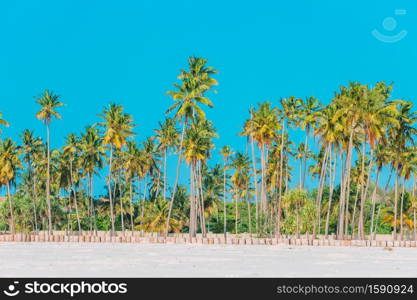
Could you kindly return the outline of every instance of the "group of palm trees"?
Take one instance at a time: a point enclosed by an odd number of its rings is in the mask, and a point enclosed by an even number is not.
[[[417,117],[409,100],[391,100],[392,86],[380,81],[373,86],[354,82],[340,88],[326,107],[312,96],[305,99],[292,96],[280,99],[275,107],[271,102],[264,102],[251,109],[239,135],[246,137],[247,146],[245,151],[235,152],[227,145],[216,151],[213,141],[218,135],[212,122],[206,118],[204,107],[214,107],[211,98],[215,93],[217,69],[207,66],[207,59],[192,56],[188,61],[188,69],[181,70],[173,89],[168,92],[174,102],[167,110],[167,116],[155,131],[155,135],[138,144],[134,138],[134,123],[131,115],[125,112],[121,105],[109,104],[100,115],[102,121],[89,126],[80,134],[69,134],[62,148],[50,150],[50,131],[53,118],[60,118],[59,108],[63,106],[59,95],[47,90],[35,100],[41,107],[35,116],[46,125],[46,142],[27,129],[22,132],[20,143],[8,138],[0,140],[0,184],[6,191],[6,201],[0,202],[0,229],[11,231],[66,230],[70,231],[95,230],[123,231],[128,230],[152,231],[167,235],[171,232],[189,232],[191,237],[200,232],[204,235],[208,232],[265,235],[296,234],[326,235],[335,234],[339,238],[373,236],[377,233],[392,233],[395,238],[407,236],[416,238],[416,215],[417,203],[416,188],[417,158],[414,140],[417,131],[414,127]],[[94,178],[103,174],[105,166],[108,172],[106,176],[106,195],[94,197]],[[175,178],[169,178],[168,165],[170,155],[176,157]],[[304,142],[296,144],[290,139],[303,130],[305,135]],[[188,166],[189,175],[180,173],[183,162]],[[0,125],[9,126],[0,113]],[[189,182],[187,187],[179,182]],[[219,163],[211,162],[219,157]]]

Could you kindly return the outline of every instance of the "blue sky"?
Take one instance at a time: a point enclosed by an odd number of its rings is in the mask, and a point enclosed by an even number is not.
[[[172,85],[180,69],[186,66],[187,57],[194,55],[209,58],[209,64],[220,70],[218,92],[212,99],[216,107],[208,112],[208,118],[213,121],[220,134],[215,145],[231,144],[234,149],[245,150],[245,139],[237,136],[252,104],[268,100],[277,105],[279,98],[294,95],[299,97],[314,96],[327,104],[339,86],[353,80],[371,84],[382,80],[395,82],[394,97],[414,101],[417,93],[415,87],[417,64],[416,14],[417,1],[311,1],[305,0],[283,1],[126,1],[27,0],[23,1],[3,1],[0,5],[0,23],[2,43],[0,50],[0,110],[11,124],[10,128],[5,129],[3,135],[15,138],[25,128],[34,129],[37,134],[44,136],[43,124],[34,117],[37,108],[33,97],[49,88],[61,95],[67,106],[61,110],[64,119],[52,122],[52,147],[61,147],[66,133],[82,131],[85,126],[98,121],[98,114],[108,102],[119,102],[134,116],[138,141],[147,137],[162,119],[171,100],[165,93]],[[375,29],[390,37],[406,29],[408,36],[395,43],[385,43],[375,38],[370,32]],[[391,27],[383,26],[383,20],[390,17]],[[304,134],[294,133],[294,139],[301,140]],[[395,9],[405,9],[406,14],[396,14]],[[397,23],[394,29],[393,18]]]

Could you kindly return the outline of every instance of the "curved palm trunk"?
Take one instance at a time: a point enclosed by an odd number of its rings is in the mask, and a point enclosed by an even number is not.
[[[115,231],[114,212],[112,197],[111,185],[112,179],[112,169],[113,151],[113,146],[110,146],[110,155],[109,164],[108,183],[108,190],[110,206],[111,220],[111,234],[113,235]]]
[[[50,133],[49,124],[47,121],[46,125],[47,137],[47,179],[46,190],[46,194],[48,209],[48,229],[49,233],[52,233],[52,218],[51,209],[50,190]]]
[[[181,162],[182,150],[184,138],[185,130],[185,122],[184,120],[183,124],[181,136],[180,141],[180,146],[178,156],[176,171],[176,176],[173,190],[169,206],[168,215],[165,226],[165,238],[168,234],[169,228],[169,222],[172,212],[173,204],[178,184],[179,174]]]
[[[15,225],[14,216],[13,207],[10,190],[10,183],[8,180],[6,184],[7,190],[8,199],[9,203],[10,215],[11,216],[10,221],[10,231],[13,236],[15,233]]]

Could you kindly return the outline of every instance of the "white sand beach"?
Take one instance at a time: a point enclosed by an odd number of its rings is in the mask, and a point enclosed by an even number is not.
[[[394,248],[391,252],[380,248],[350,247],[267,246],[208,245],[146,244],[41,243],[0,243],[0,277],[176,277],[367,277],[417,277],[417,250],[413,248]]]

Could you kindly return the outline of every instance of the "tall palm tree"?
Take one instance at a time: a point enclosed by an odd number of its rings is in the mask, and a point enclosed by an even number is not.
[[[74,197],[74,206],[76,211],[76,215],[78,227],[78,233],[81,234],[81,223],[78,205],[76,185],[75,184],[76,180],[74,172],[74,164],[77,165],[78,161],[77,162],[78,157],[78,153],[80,150],[80,142],[77,136],[72,133],[67,136],[65,143],[63,147],[63,153],[67,156],[69,163],[69,173],[70,189],[69,198],[71,198],[71,192]]]
[[[15,232],[15,223],[13,209],[12,199],[10,190],[10,186],[12,182],[16,179],[17,170],[22,167],[21,162],[19,158],[21,151],[19,147],[9,138],[5,140],[0,142],[0,185],[6,186],[9,204],[10,216],[10,231],[13,235]]]
[[[212,138],[217,136],[211,122],[207,120],[200,120],[198,119],[187,129],[184,142],[184,157],[190,168],[190,237],[194,237],[196,235],[197,227],[197,221],[198,215],[200,215],[201,229],[205,235],[204,210],[201,194],[201,163],[206,161],[207,158],[210,157],[210,151],[214,146],[212,140]]]
[[[245,122],[241,135],[251,137],[255,140],[261,152],[261,210],[264,215],[266,214],[267,204],[267,200],[265,180],[266,174],[266,154],[268,146],[272,144],[273,140],[277,137],[277,133],[280,128],[280,125],[278,119],[278,112],[276,108],[273,108],[269,102],[265,102],[258,105],[258,110],[251,110],[251,118]]]
[[[309,150],[308,145],[309,136],[311,132],[311,129],[315,128],[318,120],[317,115],[320,110],[322,106],[318,99],[312,96],[307,98],[305,102],[301,100],[301,129],[305,130],[305,134],[304,151],[302,161],[303,168],[302,175],[300,179],[300,186],[303,190],[304,187],[307,166],[308,154]]]
[[[113,151],[116,150],[121,150],[123,146],[127,143],[127,139],[133,135],[132,129],[134,128],[132,117],[128,114],[123,111],[123,106],[112,103],[107,108],[106,107],[101,115],[103,121],[101,124],[105,129],[103,144],[109,146],[109,170],[107,182],[108,188],[110,206],[111,218],[111,224],[112,234],[114,233],[115,229],[114,211],[111,187],[113,173],[112,175]]]
[[[234,195],[235,203],[235,234],[239,233],[238,232],[238,201],[246,197],[247,191],[247,186],[249,179],[249,173],[250,161],[248,156],[239,152],[233,157],[231,164],[235,171],[231,178],[232,185],[233,187],[232,191]]]
[[[83,172],[83,176],[87,176],[88,187],[89,191],[89,204],[91,216],[90,217],[93,223],[92,225],[90,221],[90,228],[91,230],[94,224],[94,229],[96,229],[96,223],[94,202],[93,189],[93,181],[94,177],[103,166],[103,159],[105,152],[103,145],[103,138],[99,134],[98,128],[87,127],[85,133],[82,134],[79,144],[80,152],[79,165]]]
[[[36,98],[36,102],[42,107],[36,114],[36,118],[44,122],[46,127],[47,145],[47,177],[46,192],[46,196],[48,207],[48,229],[51,234],[52,232],[52,217],[51,212],[50,189],[50,123],[54,117],[60,120],[61,116],[56,110],[56,109],[64,105],[63,103],[59,101],[60,96],[51,91],[47,90],[41,95]]]
[[[36,182],[36,175],[33,164],[35,159],[35,155],[42,150],[42,140],[39,138],[35,138],[33,132],[26,128],[21,135],[22,143],[22,148],[24,155],[24,160],[25,160],[28,172],[28,179],[32,186],[31,190],[32,190],[31,196],[32,200],[34,219],[35,229],[36,233],[38,231],[37,216],[37,208],[36,201],[37,203]]]
[[[177,90],[171,90],[167,92],[172,98],[176,102],[168,108],[167,113],[175,112],[175,119],[179,120],[182,124],[181,134],[178,151],[178,157],[175,180],[168,211],[168,215],[165,235],[168,235],[168,222],[170,218],[179,178],[179,171],[181,163],[185,130],[191,120],[193,123],[197,116],[200,120],[205,120],[205,114],[203,110],[198,104],[202,104],[213,108],[213,104],[209,98],[204,95],[209,91],[212,90],[213,86],[217,84],[217,80],[211,77],[219,72],[213,68],[206,65],[208,60],[196,57],[192,57],[188,59],[189,71],[181,70],[179,77],[178,78],[183,83],[179,84],[175,83],[174,86]]]
[[[160,127],[159,129],[155,130],[156,136],[158,140],[158,147],[160,151],[164,153],[164,165],[163,170],[164,176],[163,183],[164,181],[163,192],[163,198],[165,201],[166,197],[167,175],[167,152],[169,148],[173,148],[178,145],[179,133],[176,127],[176,122],[174,118],[166,118],[165,123],[159,123]]]

